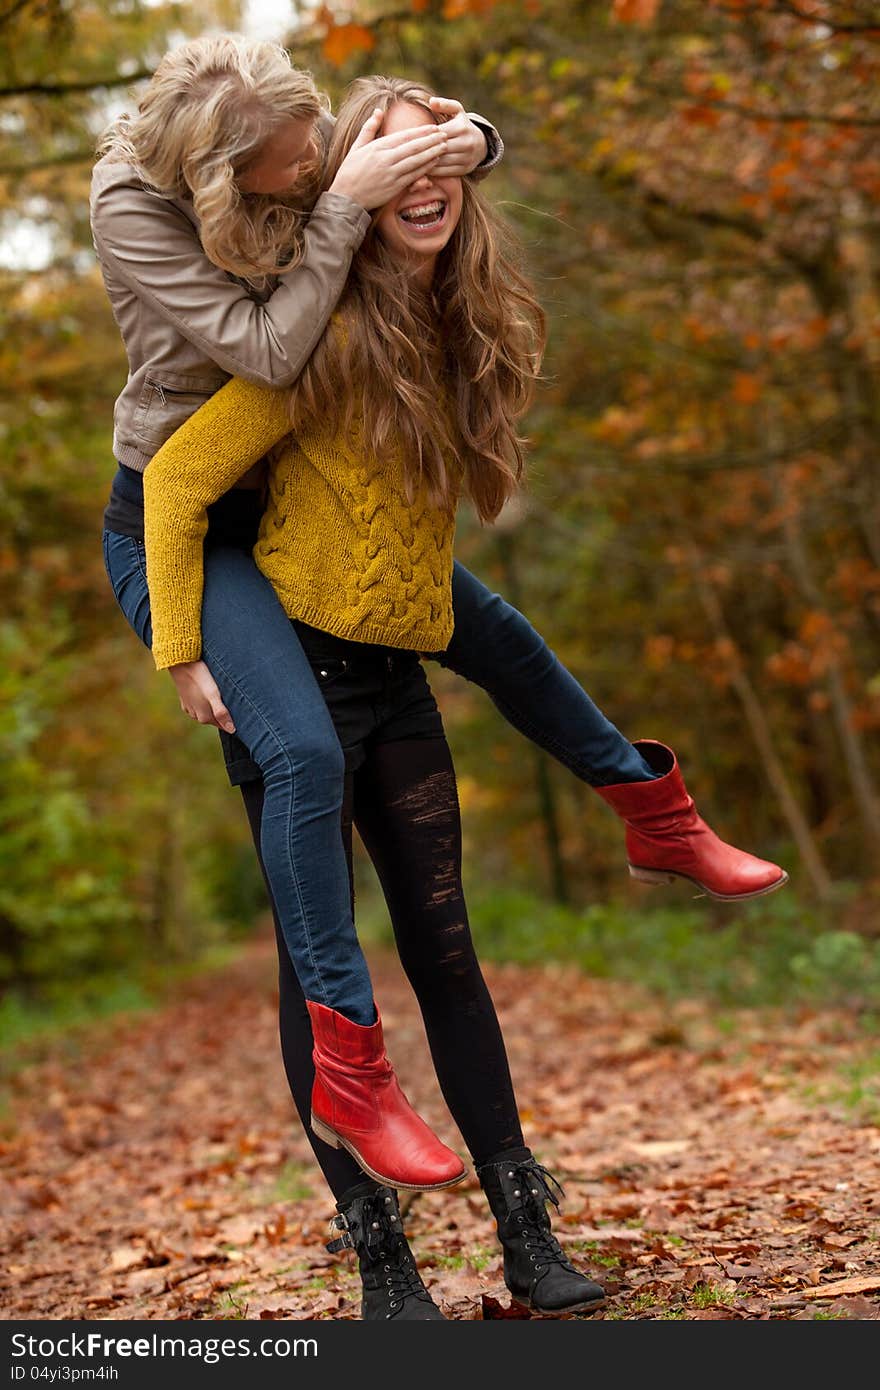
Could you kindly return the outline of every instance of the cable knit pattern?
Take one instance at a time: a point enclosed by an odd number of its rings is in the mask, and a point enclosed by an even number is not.
[[[423,489],[408,503],[400,457],[369,464],[341,437],[314,427],[291,436],[284,394],[234,378],[195,413],[156,454],[144,473],[145,531],[153,629],[153,654],[158,669],[197,659],[201,651],[202,544],[207,524],[206,508],[238,480],[269,449],[283,440],[269,471],[269,499],[254,552],[256,563],[273,585],[287,614],[337,636],[411,650],[443,650],[453,632],[451,587],[454,516],[431,505]]]

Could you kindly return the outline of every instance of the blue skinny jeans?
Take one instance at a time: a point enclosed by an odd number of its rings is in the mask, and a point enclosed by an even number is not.
[[[372,985],[353,922],[341,823],[344,770],[343,754],[321,692],[293,628],[270,585],[244,548],[207,544],[202,621],[203,655],[265,788],[260,845],[272,895],[289,952],[306,998],[323,1004],[366,1026],[375,1020]],[[433,654],[441,664],[484,688],[507,721],[585,781],[595,786],[652,779],[654,774],[637,751],[604,716],[525,618],[456,562],[453,579],[455,634],[446,652]],[[138,637],[149,648],[152,637],[144,542],[107,530],[103,537],[105,565],[120,608]]]

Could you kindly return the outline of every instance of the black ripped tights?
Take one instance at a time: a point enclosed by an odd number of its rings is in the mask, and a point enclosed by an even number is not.
[[[461,884],[461,829],[455,774],[445,737],[381,743],[372,749],[365,765],[346,778],[343,829],[350,876],[352,865],[352,820],[373,862],[386,897],[401,963],[416,994],[441,1090],[476,1165],[524,1144],[504,1045],[495,1010],[474,951]],[[310,1105],[313,1076],[311,1025],[304,999],[275,916],[279,964],[279,1012],[282,1054],[291,1094],[325,1178],[337,1199],[367,1178],[347,1152],[330,1148],[310,1130]],[[241,788],[258,855],[263,791],[262,782],[249,782]]]

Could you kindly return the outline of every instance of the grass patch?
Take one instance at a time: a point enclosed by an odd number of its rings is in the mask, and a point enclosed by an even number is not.
[[[614,1307],[605,1312],[605,1320],[625,1320],[630,1317],[657,1308],[658,1302],[657,1296],[649,1292],[643,1292],[633,1296],[625,1305]]]
[[[216,1313],[225,1320],[246,1320],[248,1315],[247,1290],[243,1283],[239,1285],[233,1285],[219,1296],[215,1306]]]
[[[735,1296],[733,1291],[712,1283],[696,1284],[692,1292],[690,1300],[693,1307],[700,1309],[708,1308],[719,1304],[728,1305],[733,1303]]]
[[[191,960],[160,966],[150,962],[125,972],[94,976],[71,985],[70,981],[49,983],[29,991],[10,989],[0,1000],[0,1035],[3,1039],[3,1054],[10,1053],[100,1022],[117,1014],[142,1012],[161,1006],[173,990],[188,979],[227,968],[243,951],[242,943],[211,947]]]
[[[430,1258],[430,1265],[438,1269],[442,1269],[454,1271],[464,1269],[471,1261],[463,1254],[454,1255],[448,1254],[438,1254]]]
[[[477,1272],[482,1272],[499,1256],[500,1252],[499,1248],[497,1247],[478,1247],[471,1251],[467,1258],[467,1263]]]
[[[858,1123],[880,1125],[880,1050],[868,1055],[842,1064],[838,1068],[839,1081],[819,1086],[811,1086],[804,1089],[804,1098],[813,1103],[840,1107]]]
[[[541,966],[549,960],[573,962],[590,975],[628,981],[667,998],[702,997],[728,1008],[798,1005],[839,1006],[858,1011],[868,1027],[877,1021],[880,992],[880,941],[832,928],[834,918],[783,894],[736,906],[706,902],[697,907],[681,905],[633,907],[610,903],[579,910],[556,905],[522,892],[505,890],[477,897],[468,908],[477,948],[481,957]],[[367,937],[390,944],[385,912],[371,901],[361,915]]]
[[[292,1202],[314,1197],[314,1189],[307,1179],[306,1174],[310,1171],[304,1163],[289,1160],[279,1171],[275,1179],[263,1196],[269,1202]]]
[[[295,1291],[298,1294],[312,1294],[322,1292],[329,1288],[334,1281],[335,1276],[325,1275],[327,1276],[315,1276],[301,1285],[297,1285]]]

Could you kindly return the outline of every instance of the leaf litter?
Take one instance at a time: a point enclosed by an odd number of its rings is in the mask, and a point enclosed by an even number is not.
[[[726,1320],[834,1317],[880,1320],[880,1127],[834,1103],[836,1077],[870,1050],[845,1015],[803,1010],[798,1015],[739,1013],[733,1032],[695,1000],[672,1006],[608,980],[591,980],[569,967],[493,965],[485,973],[501,1017],[528,1145],[565,1185],[566,1197],[553,1225],[572,1260],[606,1285],[608,1302],[593,1318]],[[325,1252],[334,1206],[292,1108],[279,1057],[273,960],[266,944],[257,942],[226,970],[189,982],[158,1013],[114,1020],[28,1060],[14,1073],[0,1154],[4,1215],[0,1233],[0,1312],[5,1319],[357,1319],[360,1290],[352,1258]],[[427,1286],[450,1319],[520,1319],[530,1315],[510,1303],[491,1216],[472,1172],[465,1183],[441,1193],[406,1194],[403,1201],[407,1229]],[[391,1057],[410,1100],[447,1141],[466,1152],[439,1095],[417,1009],[396,960],[375,953],[372,968]]]

